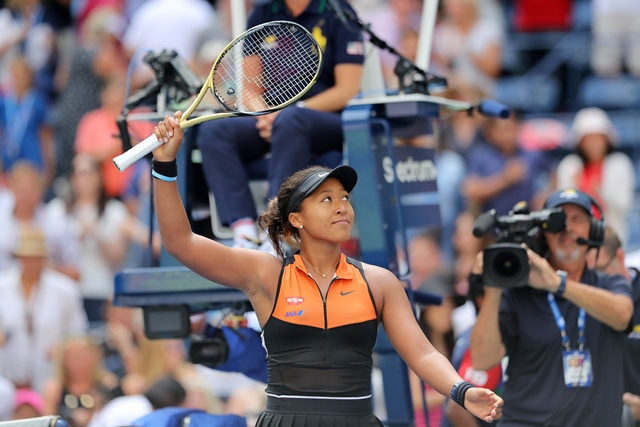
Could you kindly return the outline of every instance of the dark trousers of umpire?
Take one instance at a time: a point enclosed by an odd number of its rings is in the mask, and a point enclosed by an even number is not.
[[[213,192],[221,223],[227,226],[240,218],[256,218],[257,213],[249,185],[250,179],[256,179],[255,171],[270,153],[265,177],[269,184],[268,199],[275,196],[281,183],[288,177],[297,171],[313,164],[335,167],[342,162],[343,136],[341,114],[323,112],[290,106],[280,111],[273,124],[271,144],[260,137],[256,125],[256,119],[252,117],[241,117],[211,121],[202,124],[198,133],[197,144],[202,154],[202,166],[209,190]]]

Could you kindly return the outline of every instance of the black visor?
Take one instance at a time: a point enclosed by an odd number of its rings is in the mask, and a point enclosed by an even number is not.
[[[357,173],[351,166],[341,165],[328,172],[324,170],[317,171],[308,176],[297,188],[290,199],[287,208],[287,215],[293,211],[300,202],[314,191],[328,178],[336,178],[341,182],[347,192],[350,192],[355,187],[357,180]]]

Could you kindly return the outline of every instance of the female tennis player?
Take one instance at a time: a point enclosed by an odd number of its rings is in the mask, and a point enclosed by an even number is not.
[[[311,426],[330,427],[383,426],[372,411],[371,386],[372,353],[381,323],[397,351],[416,374],[440,393],[451,396],[453,400],[481,419],[490,422],[500,418],[503,400],[490,390],[476,387],[462,379],[444,356],[435,350],[419,327],[402,284],[390,270],[357,261],[341,253],[340,244],[349,240],[354,218],[354,211],[349,201],[349,193],[358,181],[356,171],[348,166],[340,166],[332,170],[316,166],[299,171],[286,180],[259,219],[259,224],[272,241],[280,258],[253,249],[231,248],[192,232],[176,183],[177,175],[176,156],[183,139],[179,112],[172,117],[166,117],[154,130],[156,137],[166,143],[153,151],[153,169],[156,211],[161,235],[167,251],[187,267],[209,280],[243,291],[249,298],[262,328],[268,368],[267,407],[258,419],[257,426]],[[293,257],[283,258],[283,242],[298,250]]]

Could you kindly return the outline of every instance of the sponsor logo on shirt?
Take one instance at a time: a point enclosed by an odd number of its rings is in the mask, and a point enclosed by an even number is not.
[[[287,297],[286,300],[287,304],[292,305],[298,305],[303,303],[305,298],[297,296],[292,296],[294,297]]]
[[[293,311],[287,312],[285,313],[285,317],[295,317],[302,316],[304,312],[304,310],[299,310],[301,311]]]

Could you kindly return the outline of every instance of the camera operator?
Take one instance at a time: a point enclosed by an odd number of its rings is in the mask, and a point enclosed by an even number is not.
[[[597,272],[586,267],[587,250],[601,245],[604,233],[604,219],[600,208],[589,195],[574,189],[564,189],[552,193],[545,202],[545,209],[561,207],[566,215],[566,228],[558,233],[543,233],[548,249],[544,257],[527,248],[529,267],[528,286],[502,290],[499,283],[485,283],[485,298],[472,333],[470,350],[474,369],[488,369],[499,363],[504,356],[509,356],[504,393],[504,416],[500,427],[561,427],[620,427],[622,409],[624,340],[633,309],[629,282],[621,276]],[[483,257],[479,254],[473,269],[474,274],[481,275],[483,267]]]

